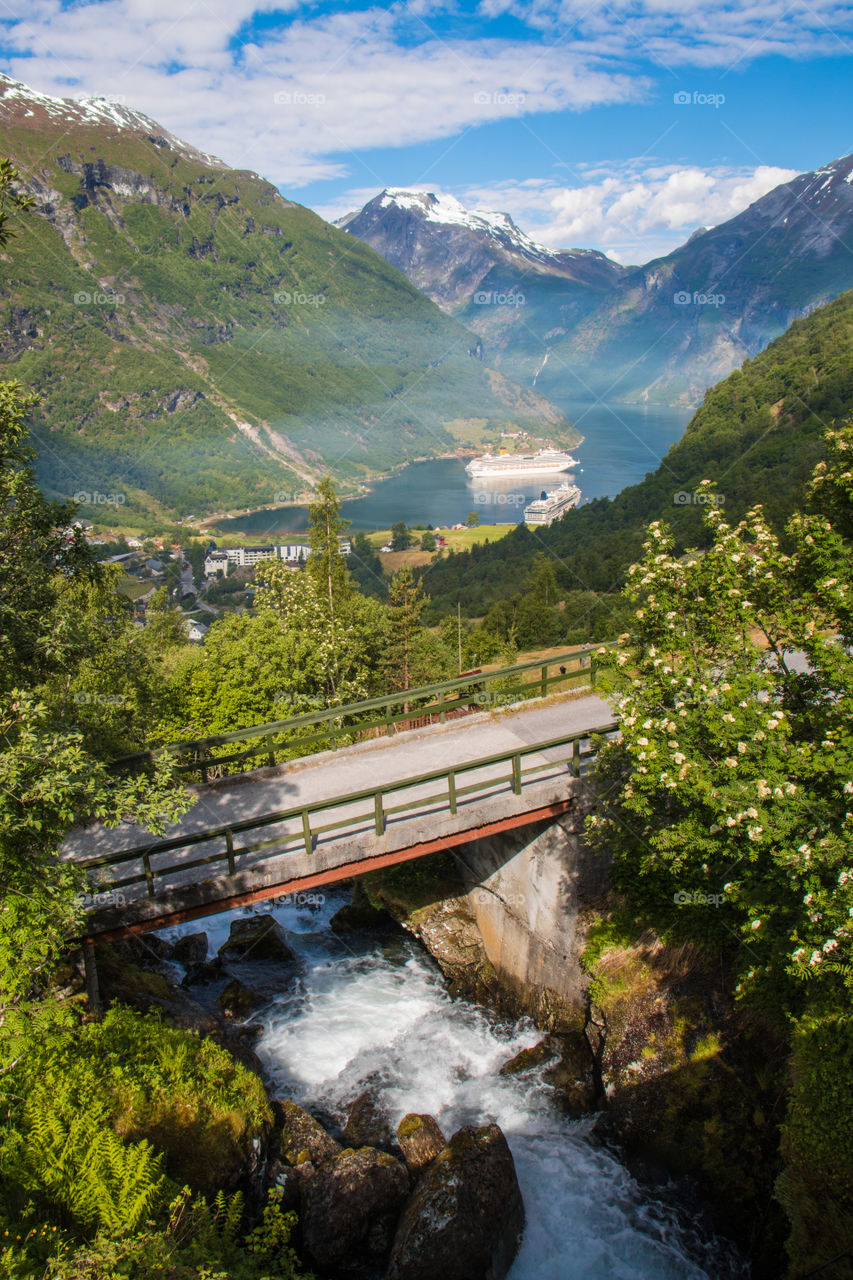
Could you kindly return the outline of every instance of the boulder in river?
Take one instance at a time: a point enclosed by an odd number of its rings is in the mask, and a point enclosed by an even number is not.
[[[282,1156],[290,1165],[297,1166],[309,1161],[316,1167],[340,1154],[342,1149],[317,1120],[301,1107],[289,1100],[276,1101],[272,1104],[278,1131],[278,1143]]]
[[[435,1119],[429,1115],[411,1113],[404,1117],[397,1128],[397,1137],[410,1175],[414,1181],[426,1169],[445,1147],[445,1139]]]
[[[171,959],[183,965],[198,964],[205,962],[207,958],[208,946],[208,936],[206,932],[197,932],[179,937],[175,942],[172,951]]]
[[[238,979],[234,978],[230,981],[218,997],[217,1002],[225,1017],[229,1019],[242,1020],[248,1016],[262,1001],[262,997],[259,996]]]
[[[369,1146],[392,1152],[396,1151],[397,1145],[392,1126],[387,1114],[383,1111],[372,1090],[365,1090],[348,1107],[346,1124],[343,1134],[343,1141],[347,1147],[357,1148]]]
[[[512,1075],[520,1073],[537,1066],[555,1057],[557,1052],[552,1042],[547,1038],[542,1040],[535,1045],[521,1050],[500,1067],[499,1075]]]
[[[300,1182],[300,1223],[304,1248],[315,1265],[324,1271],[357,1266],[360,1260],[376,1261],[387,1256],[399,1216],[409,1192],[409,1178],[404,1166],[388,1153],[366,1147],[358,1150],[347,1149],[307,1175]],[[431,1277],[441,1273],[430,1271]]]
[[[218,956],[229,959],[252,960],[273,960],[283,962],[291,962],[295,957],[285,938],[283,931],[270,913],[236,919],[232,921],[228,938],[219,951]]]
[[[220,980],[223,976],[223,967],[221,961],[217,955],[213,960],[196,963],[186,963],[186,972],[181,985],[187,987],[197,984],[204,985]]]
[[[503,1280],[516,1254],[524,1224],[524,1209],[512,1156],[503,1133],[495,1123],[479,1127],[468,1126],[458,1131],[423,1175],[402,1216],[393,1246],[386,1280]]]

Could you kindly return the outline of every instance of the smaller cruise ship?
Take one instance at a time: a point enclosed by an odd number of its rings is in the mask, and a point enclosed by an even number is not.
[[[524,521],[526,525],[533,527],[550,525],[567,511],[579,504],[582,492],[578,486],[565,483],[549,493],[542,491],[540,498],[533,501],[524,509]]]
[[[556,474],[570,470],[578,465],[578,460],[565,451],[548,448],[533,454],[510,453],[504,450],[496,454],[485,454],[473,459],[465,467],[469,475],[481,477],[492,476],[521,476],[529,474]]]

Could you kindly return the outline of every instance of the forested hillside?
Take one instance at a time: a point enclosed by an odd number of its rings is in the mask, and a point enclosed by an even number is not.
[[[706,535],[701,519],[709,501],[699,487],[703,480],[714,481],[716,500],[730,520],[737,520],[752,504],[762,503],[771,526],[780,531],[790,514],[805,501],[805,485],[816,462],[823,456],[822,436],[827,427],[845,420],[853,411],[853,292],[849,292],[797,322],[763,352],[709,391],[684,433],[654,472],[613,499],[599,499],[569,513],[551,527],[533,532],[522,526],[499,542],[448,558],[430,568],[427,583],[434,612],[454,610],[458,600],[469,617],[485,615],[492,605],[519,592],[531,573],[537,551],[550,557],[560,591],[614,592],[623,583],[627,566],[640,556],[643,527],[652,519],[663,518],[673,527],[676,548],[702,544]]]
[[[534,392],[513,385],[476,358],[474,335],[442,312],[372,250],[281,195],[255,173],[233,170],[174,138],[149,118],[98,100],[84,103],[45,97],[0,76],[0,111],[5,145],[40,216],[25,219],[4,254],[0,299],[0,367],[41,397],[31,415],[39,481],[56,496],[100,495],[100,502],[161,517],[287,502],[328,469],[337,477],[356,479],[412,460],[449,452],[465,437],[467,422],[496,426],[514,424],[577,440],[562,413]],[[103,514],[98,497],[82,504],[82,515]]]

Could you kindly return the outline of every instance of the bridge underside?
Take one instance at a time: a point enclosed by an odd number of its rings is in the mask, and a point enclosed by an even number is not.
[[[382,840],[374,840],[374,849],[346,851],[346,860],[331,866],[318,865],[311,869],[294,862],[306,863],[308,858],[290,854],[270,859],[253,870],[171,889],[153,901],[144,898],[89,914],[86,940],[98,943],[111,942],[130,935],[168,927],[277,898],[336,884],[381,869],[397,865],[558,817],[575,807],[575,798],[569,796],[448,834],[433,836],[399,848],[381,849]]]

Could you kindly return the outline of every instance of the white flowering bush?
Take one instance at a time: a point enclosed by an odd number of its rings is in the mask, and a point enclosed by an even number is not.
[[[592,843],[615,854],[614,883],[666,933],[717,945],[732,955],[741,995],[773,984],[785,1008],[797,1007],[802,977],[839,989],[851,981],[850,951],[853,940],[853,658],[853,556],[851,550],[853,476],[847,468],[853,433],[848,428],[829,437],[830,462],[817,470],[812,494],[823,510],[794,518],[784,547],[756,508],[736,527],[728,526],[719,507],[710,504],[706,518],[714,540],[706,552],[676,556],[668,529],[660,522],[650,525],[642,562],[631,567],[626,594],[635,606],[635,631],[598,658],[604,682],[609,680],[622,730],[621,738],[603,746],[597,761],[598,808],[587,829]]]

